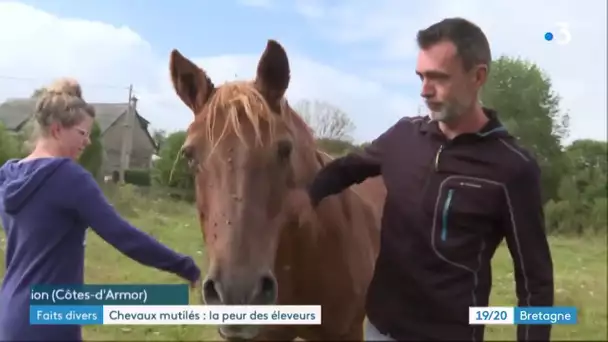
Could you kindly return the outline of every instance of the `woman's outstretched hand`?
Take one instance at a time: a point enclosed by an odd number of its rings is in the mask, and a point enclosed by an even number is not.
[[[190,282],[190,288],[192,289],[196,289],[201,287],[202,286],[201,282],[202,282],[201,276],[200,276],[195,280]]]

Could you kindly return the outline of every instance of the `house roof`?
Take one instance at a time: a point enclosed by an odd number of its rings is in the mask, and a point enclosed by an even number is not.
[[[0,105],[0,120],[8,130],[19,130],[23,124],[30,118],[33,113],[37,100],[33,98],[9,99]],[[128,109],[128,103],[89,103],[95,108],[96,114],[96,120],[101,130],[102,134],[116,122]],[[149,122],[136,111],[137,116],[142,127],[147,133],[153,145],[156,149],[156,144],[150,135],[147,129]]]
[[[37,100],[28,98],[26,99],[9,99],[0,105],[0,121],[3,122],[7,129],[15,130],[19,129],[20,125],[30,118],[33,112]],[[122,115],[128,110],[128,103],[91,103],[96,112],[96,120],[98,123],[103,133]],[[146,126],[149,122],[142,117],[137,113],[139,117],[143,120]]]
[[[10,130],[15,130],[31,115],[34,104],[33,100],[27,99],[10,99],[0,105],[0,119],[6,128]]]

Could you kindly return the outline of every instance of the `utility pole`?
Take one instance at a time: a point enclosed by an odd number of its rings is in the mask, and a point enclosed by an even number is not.
[[[120,161],[119,180],[120,184],[125,184],[125,170],[129,168],[130,157],[133,137],[133,128],[134,122],[133,118],[135,113],[134,106],[133,86],[132,83],[129,87],[127,107],[126,115],[125,115],[123,128],[122,135],[121,156]]]

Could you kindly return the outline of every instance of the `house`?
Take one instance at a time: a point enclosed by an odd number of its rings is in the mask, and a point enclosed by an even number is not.
[[[116,177],[120,168],[120,161],[123,132],[127,115],[128,103],[91,103],[96,112],[96,119],[101,131],[104,150],[103,175],[111,175]],[[153,155],[157,153],[157,145],[148,130],[149,122],[138,113],[135,104],[137,99],[133,99],[136,116],[128,168],[139,169],[147,169],[151,167]],[[30,118],[36,103],[36,99],[28,98],[24,99],[9,99],[0,105],[0,121],[11,131],[18,132],[23,128]]]

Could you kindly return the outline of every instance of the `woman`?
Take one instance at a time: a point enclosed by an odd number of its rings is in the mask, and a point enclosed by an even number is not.
[[[10,160],[0,168],[0,215],[6,234],[6,271],[0,292],[0,341],[26,340],[31,341],[81,341],[81,327],[77,325],[29,325],[29,300],[30,286],[37,284],[83,284],[84,248],[85,231],[89,226],[103,239],[129,257],[145,265],[173,273],[189,281],[192,285],[196,284],[200,276],[200,270],[191,258],[174,252],[121,218],[105,198],[93,177],[75,161],[89,143],[89,133],[94,121],[95,111],[83,99],[80,85],[75,80],[63,79],[48,87],[37,103],[35,111],[35,121],[39,135],[33,152],[23,160]]]

